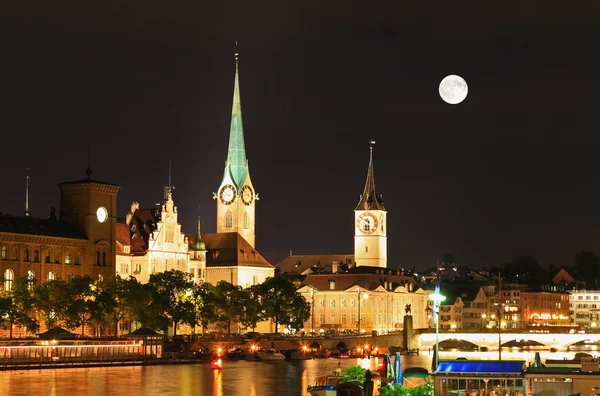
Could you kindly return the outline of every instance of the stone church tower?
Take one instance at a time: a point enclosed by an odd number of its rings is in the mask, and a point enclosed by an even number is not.
[[[370,141],[370,157],[365,187],[355,211],[355,261],[357,266],[371,266],[385,268],[387,267],[387,227],[386,220],[387,212],[384,206],[382,194],[376,193],[373,164],[373,146],[375,142]]]
[[[246,157],[243,131],[238,72],[238,54],[235,53],[236,66],[232,112],[227,160],[226,159],[223,179],[217,192],[212,194],[217,203],[217,233],[238,232],[253,248],[255,244],[255,205],[258,198],[251,181]]]

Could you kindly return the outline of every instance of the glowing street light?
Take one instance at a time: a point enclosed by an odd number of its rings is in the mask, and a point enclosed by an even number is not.
[[[435,366],[434,371],[437,371],[437,361],[439,357],[439,306],[441,302],[445,300],[446,297],[440,294],[440,288],[438,283],[435,288],[435,292],[429,295],[428,298],[434,302],[433,308],[433,312],[436,329],[436,338],[435,353],[434,357],[435,361]]]

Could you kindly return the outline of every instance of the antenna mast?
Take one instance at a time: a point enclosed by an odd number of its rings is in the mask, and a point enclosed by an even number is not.
[[[26,168],[26,182],[25,201],[25,216],[28,217],[29,217],[29,176],[28,172],[29,170],[27,166]]]

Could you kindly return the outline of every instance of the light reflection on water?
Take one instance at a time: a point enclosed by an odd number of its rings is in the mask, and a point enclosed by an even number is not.
[[[113,396],[131,396],[139,394],[173,396],[252,396],[265,395],[308,396],[306,389],[308,385],[312,384],[317,376],[328,374],[340,365],[342,369],[362,363],[355,359],[318,359],[313,360],[286,362],[268,362],[224,361],[222,370],[213,371],[209,364],[179,365],[164,365],[141,367],[122,367],[44,370],[6,371],[0,374],[0,395],[78,395],[101,396],[109,394]],[[478,359],[489,360],[497,359],[498,355],[497,351],[483,352],[448,352],[440,351],[440,359],[454,359],[458,357],[464,357],[470,360]],[[426,351],[418,356],[402,356],[402,367],[422,367],[431,370],[431,354]],[[523,360],[533,362],[535,351],[512,351],[502,350],[502,358],[508,360]],[[574,357],[575,352],[559,352],[539,351],[543,362],[546,359],[570,359]],[[372,370],[377,367],[378,359],[374,358],[365,362]]]

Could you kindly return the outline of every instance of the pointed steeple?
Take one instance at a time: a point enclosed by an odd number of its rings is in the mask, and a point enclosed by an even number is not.
[[[241,106],[240,96],[239,79],[238,53],[236,51],[235,56],[236,65],[232,111],[228,151],[226,167],[226,172],[229,171],[232,179],[238,189],[242,186],[248,173],[243,130]]]
[[[377,193],[375,187],[374,171],[373,162],[373,147],[375,143],[373,140],[369,142],[370,157],[366,181],[364,191],[362,195],[360,196],[360,200],[355,210],[386,210],[384,206],[383,199],[382,195]]]
[[[202,251],[206,250],[205,245],[205,244],[202,240],[200,228],[200,216],[198,216],[197,234],[195,242],[193,246],[193,249],[198,251]]]

